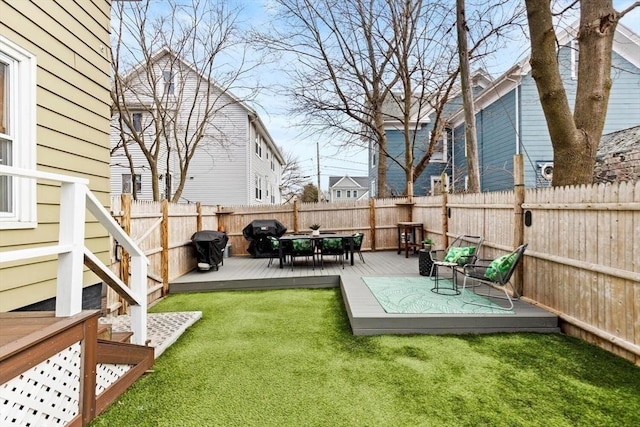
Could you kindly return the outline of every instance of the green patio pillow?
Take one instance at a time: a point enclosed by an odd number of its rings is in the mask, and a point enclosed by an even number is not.
[[[324,238],[322,241],[323,248],[327,250],[341,250],[343,245],[342,240],[341,238]]]
[[[268,236],[268,237],[270,244],[272,250],[279,250],[280,243],[278,239],[272,236]]]
[[[453,247],[448,250],[446,255],[443,260],[445,262],[457,263],[461,265],[466,263],[467,259],[475,253],[475,247]]]
[[[310,252],[312,249],[312,244],[311,240],[307,239],[296,239],[292,241],[293,250],[296,252]]]
[[[511,253],[513,254],[504,255],[492,261],[487,269],[484,276],[492,280],[498,280],[498,274],[500,274],[500,278],[504,277],[511,268],[516,259],[517,255],[516,253]]]

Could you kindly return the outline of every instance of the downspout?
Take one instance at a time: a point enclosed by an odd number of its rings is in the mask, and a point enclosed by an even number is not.
[[[456,176],[455,150],[455,126],[451,126],[451,154],[452,152],[451,158],[451,162],[452,168],[451,166],[452,184],[452,192],[455,192]]]

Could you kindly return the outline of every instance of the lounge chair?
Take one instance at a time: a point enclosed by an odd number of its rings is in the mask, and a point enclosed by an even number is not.
[[[483,306],[508,310],[513,309],[514,305],[513,301],[519,299],[520,295],[510,281],[510,279],[518,264],[523,257],[527,244],[523,244],[510,254],[504,255],[492,261],[488,264],[484,263],[480,264],[468,264],[463,267],[464,278],[462,291],[463,295],[463,302]],[[488,293],[478,293],[478,287],[474,287],[474,292],[479,295],[491,297],[491,289],[497,289],[504,293],[505,297],[499,296],[495,296],[495,298],[505,299],[510,303],[508,307],[485,304],[481,302],[467,300],[465,292],[468,280],[488,285]],[[509,293],[508,287],[510,287],[513,297]]]

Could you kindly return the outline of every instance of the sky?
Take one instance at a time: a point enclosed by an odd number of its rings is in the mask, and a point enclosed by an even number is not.
[[[285,95],[277,90],[278,84],[286,84],[285,78],[278,64],[266,64],[257,68],[243,78],[242,85],[248,87],[259,85],[264,87],[258,95],[247,103],[257,111],[276,145],[284,151],[293,155],[298,161],[304,176],[308,176],[308,182],[318,185],[318,162],[321,181],[321,190],[328,191],[329,176],[367,176],[367,151],[360,149],[335,148],[339,145],[325,138],[303,136],[300,127],[301,121],[288,112],[289,101]],[[527,57],[529,51],[528,42],[523,35],[522,40],[510,42],[506,48],[483,61],[480,65],[495,79],[513,65]],[[275,0],[230,0],[226,4],[237,4],[241,9],[239,24],[244,27],[266,28],[273,20],[271,5]],[[627,15],[622,21],[626,26],[631,28],[636,34],[640,34],[640,8],[636,8],[632,13]],[[614,8],[620,11],[630,6],[634,0],[613,0]],[[155,12],[161,14],[166,10],[166,0],[153,0]],[[241,97],[241,88],[230,90]],[[227,60],[233,62],[235,57],[231,53]],[[318,145],[320,150],[320,158],[316,155]],[[287,62],[286,67],[296,66]]]
[[[338,150],[328,141],[315,138],[308,138],[302,137],[295,118],[290,116],[287,111],[288,101],[284,96],[272,91],[263,91],[252,104],[260,115],[275,143],[286,151],[291,152],[297,157],[303,171],[303,175],[310,176],[309,181],[317,185],[317,165],[316,144],[320,145],[320,167],[321,187],[323,191],[328,191],[328,176],[367,176],[367,153],[363,150]],[[486,61],[482,65],[495,79],[513,65],[527,57],[529,50],[527,40],[523,39],[520,43],[514,42],[507,48]],[[240,2],[248,18],[254,22],[265,21],[269,19],[269,0],[246,0]],[[636,34],[640,34],[640,9],[636,8],[634,12],[625,16],[622,22],[633,30]],[[615,9],[619,11],[628,7],[634,1],[626,0],[613,1]],[[260,72],[264,75],[264,69]]]

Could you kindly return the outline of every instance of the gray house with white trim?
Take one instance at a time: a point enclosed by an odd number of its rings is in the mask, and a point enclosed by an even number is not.
[[[151,61],[153,72],[162,83],[155,90],[174,91],[184,98],[205,97],[207,89],[215,94],[215,112],[204,130],[205,137],[198,145],[188,170],[186,182],[181,197],[180,202],[200,202],[205,205],[239,205],[278,204],[282,202],[280,187],[284,159],[256,111],[229,91],[205,79],[210,87],[201,83],[203,78],[195,69],[167,49],[163,49],[154,55]],[[147,161],[137,143],[128,143],[128,154],[124,151],[118,123],[118,111],[112,116],[111,139],[111,195],[131,192],[135,183],[138,200],[152,200],[151,175]],[[155,101],[149,92],[145,67],[139,66],[130,71],[126,78],[130,79],[125,99],[129,110],[133,112],[133,125],[137,132],[149,133],[148,141],[153,141],[154,122],[148,104]],[[166,195],[166,187],[175,188],[178,184],[179,166],[174,152],[167,160],[166,149],[160,151],[159,183],[162,193]],[[188,122],[190,117],[198,117],[199,111],[190,111],[193,103],[176,101],[177,109],[172,126],[179,127]],[[127,154],[133,159],[135,174],[132,178]],[[174,128],[166,133],[171,135]]]

